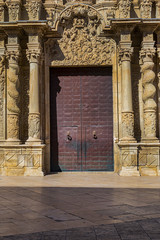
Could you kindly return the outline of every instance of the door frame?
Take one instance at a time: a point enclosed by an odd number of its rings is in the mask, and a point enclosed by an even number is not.
[[[113,98],[113,152],[114,168],[114,172],[118,172],[119,170],[119,148],[117,144],[119,139],[119,123],[121,120],[120,110],[119,106],[121,101],[121,97],[120,91],[121,93],[121,86],[119,81],[118,83],[118,75],[120,80],[121,72],[120,67],[119,67],[117,59],[117,48],[115,43],[115,50],[113,55],[112,56],[112,64],[108,65],[104,65],[101,67],[112,67],[112,88],[113,94],[112,92]],[[50,57],[49,58],[48,45],[46,41],[45,46],[45,79],[44,77],[45,85],[45,109],[44,113],[45,119],[45,142],[46,146],[45,153],[45,169],[47,173],[49,173],[51,168],[50,163],[50,68],[65,67],[100,67],[100,65],[92,65],[74,66],[76,65],[65,66],[61,65],[57,66],[52,65],[52,61]]]
[[[92,72],[92,69],[95,68],[94,72],[99,72],[99,68],[100,70],[100,75],[97,76],[102,76],[103,76],[103,72],[104,73],[109,71],[111,73],[112,66],[88,66],[78,67],[78,69],[77,68],[77,66],[76,67],[72,67],[74,69],[76,68],[77,70],[76,71],[74,70],[75,73],[77,73],[81,68],[83,73],[83,69],[90,69],[90,71],[88,72],[87,70],[87,76],[92,76],[92,74],[91,75],[88,73],[93,73]],[[61,72],[67,73],[69,69],[69,73],[70,73],[71,67],[69,67],[63,66],[65,67],[50,67],[50,84],[51,86],[53,81],[54,83],[54,77],[52,76],[53,72],[58,70],[58,73],[61,74]],[[96,170],[90,170],[88,169],[84,170],[82,164],[79,170],[61,170],[64,171],[77,171],[75,172],[82,171],[92,171],[96,172],[97,171]],[[112,141],[113,147],[112,151],[113,157],[113,167],[114,165],[114,149],[113,138],[112,136]],[[51,145],[51,155],[53,152],[54,146],[57,148],[56,145],[55,146],[51,140],[52,147]],[[105,172],[111,172],[114,170],[107,170],[103,169],[105,170],[97,170],[98,171]],[[56,124],[57,134],[55,135],[59,135],[58,132],[58,120]],[[113,111],[113,90],[112,92],[112,113]],[[52,155],[51,167],[51,168],[53,172],[53,167],[54,163],[52,166],[53,157]],[[50,102],[52,98],[52,92],[50,89]],[[111,79],[110,81],[109,81],[112,87],[112,91],[113,89],[113,84]],[[53,119],[56,114],[56,111],[53,115],[53,111],[52,114]],[[110,75],[106,74],[105,77],[110,76],[111,76],[112,79],[112,74]],[[85,76],[80,74],[79,74],[75,76],[77,76],[82,77],[80,76]],[[113,118],[113,114],[112,116],[112,125],[114,121]],[[71,128],[71,126],[66,125],[65,127]],[[51,108],[51,102],[50,105],[50,111],[54,109]],[[58,141],[58,145],[57,145],[58,147],[61,141]],[[52,123],[52,121],[50,121],[50,126]],[[60,167],[58,171],[58,172],[60,171],[61,173]],[[67,76],[65,73],[63,76]],[[58,151],[57,149],[56,148],[56,153]],[[113,133],[113,128],[112,130],[112,135]],[[84,162],[84,158],[82,162],[82,163]],[[80,125],[78,128],[80,128],[81,124]],[[51,130],[52,133],[52,127],[50,130]],[[58,69],[62,69],[62,71],[60,70]],[[56,76],[60,76],[58,75],[56,74]],[[51,89],[53,90],[53,86]],[[54,143],[56,144],[57,141]],[[99,125],[96,126],[99,127]],[[83,128],[85,128],[84,125]],[[83,155],[81,151],[81,154]],[[80,142],[82,143],[81,140]],[[110,145],[110,140],[109,143]],[[84,129],[82,130],[84,131]],[[82,133],[84,134],[84,132]],[[106,168],[108,168],[107,166]],[[65,68],[65,71],[64,70]],[[70,77],[70,74],[69,75]],[[107,105],[107,102],[106,103]],[[67,130],[66,131],[67,133]],[[71,131],[72,133],[72,130]],[[101,74],[102,73],[102,75]]]

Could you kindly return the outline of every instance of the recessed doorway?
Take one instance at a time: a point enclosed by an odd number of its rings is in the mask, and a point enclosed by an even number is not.
[[[113,148],[113,104],[112,81],[112,67],[88,67],[76,68],[70,67],[72,68],[51,68],[50,73],[50,106],[51,150],[51,171],[114,171]]]

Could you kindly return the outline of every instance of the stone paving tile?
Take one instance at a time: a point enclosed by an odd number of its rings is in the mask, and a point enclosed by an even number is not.
[[[33,187],[4,187],[0,189],[0,239],[17,240],[42,240],[40,239],[48,240],[52,239],[57,240],[95,240],[122,240],[139,239],[141,240],[156,239],[160,240],[160,189],[110,188],[77,188]]]

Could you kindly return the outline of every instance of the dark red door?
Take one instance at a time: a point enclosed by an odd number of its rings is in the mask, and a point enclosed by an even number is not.
[[[112,85],[111,68],[102,68],[52,68],[51,71],[50,92],[51,100],[50,98],[51,106],[51,171],[113,171],[113,110]]]

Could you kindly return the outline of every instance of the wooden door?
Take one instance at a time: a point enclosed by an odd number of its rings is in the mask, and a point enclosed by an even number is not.
[[[112,86],[111,68],[98,68],[55,68],[51,69],[50,93],[51,111],[51,163],[52,171],[113,171],[113,109]]]

